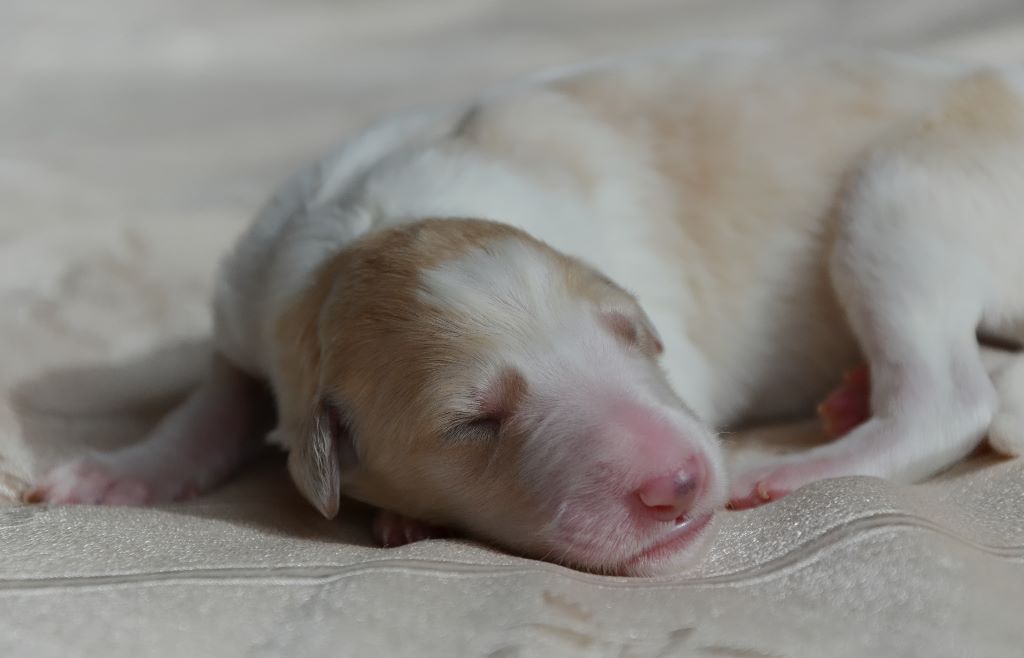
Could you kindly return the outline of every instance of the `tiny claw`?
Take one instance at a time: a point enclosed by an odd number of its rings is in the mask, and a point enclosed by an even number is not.
[[[729,510],[738,511],[749,510],[778,500],[786,496],[791,492],[784,490],[771,488],[764,480],[760,480],[747,495],[741,498],[736,498],[730,501],[727,506]]]

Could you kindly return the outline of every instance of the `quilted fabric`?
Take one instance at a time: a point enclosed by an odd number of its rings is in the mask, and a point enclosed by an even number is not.
[[[995,0],[705,2],[589,1],[483,3],[460,0],[319,3],[315,1],[87,0],[68,4],[12,0],[0,6],[0,282],[0,523],[0,655],[5,656],[555,656],[1024,656],[1024,463],[983,454],[924,484],[907,487],[864,477],[819,482],[761,510],[719,515],[720,531],[707,556],[689,572],[655,580],[599,577],[510,556],[466,541],[430,541],[387,551],[371,546],[365,510],[351,506],[337,523],[322,520],[293,492],[278,456],[268,454],[219,491],[193,502],[149,509],[23,506],[14,501],[24,484],[55,461],[91,446],[105,450],[137,438],[194,382],[205,354],[211,278],[218,257],[276,181],[373,116],[410,105],[456,98],[491,82],[554,64],[691,37],[768,36],[808,42],[847,41],[1011,63],[1024,56],[1024,11],[1018,3]]]

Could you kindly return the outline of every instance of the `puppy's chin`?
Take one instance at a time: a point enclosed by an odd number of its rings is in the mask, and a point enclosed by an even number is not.
[[[709,513],[691,520],[692,525],[675,530],[634,556],[621,563],[611,571],[617,575],[639,577],[669,576],[684,572],[694,567],[704,555],[718,531],[719,525],[717,517]]]
[[[521,550],[515,552],[528,555],[547,561],[555,562],[579,571],[600,575],[634,577],[649,577],[677,575],[693,568],[705,554],[717,533],[719,528],[718,518],[713,513],[706,513],[667,531],[632,554],[611,556],[598,554],[588,555],[572,555],[556,546],[541,555]]]

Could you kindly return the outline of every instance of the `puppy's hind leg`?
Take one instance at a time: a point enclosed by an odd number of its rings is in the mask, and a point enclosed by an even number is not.
[[[90,455],[60,466],[43,476],[23,497],[28,502],[134,505],[149,504],[189,498],[214,486],[233,471],[258,444],[272,419],[272,401],[262,385],[230,364],[219,355],[215,355],[207,377],[195,391],[163,419],[152,432],[139,442],[114,452]]]
[[[807,483],[824,478],[848,475],[878,476],[910,482],[925,478],[969,454],[986,434],[998,409],[997,393],[981,359],[976,332],[986,315],[1003,313],[1014,301],[1006,298],[998,283],[1008,275],[1002,271],[1000,250],[1010,248],[991,237],[1002,234],[1004,241],[1014,242],[1022,238],[1008,220],[1017,218],[984,202],[993,191],[986,187],[990,172],[972,176],[971,167],[959,169],[944,161],[938,174],[915,158],[898,157],[873,165],[857,183],[841,219],[830,265],[834,288],[871,369],[870,418],[836,441],[797,455],[776,460],[739,475],[731,491],[732,507],[746,508],[774,500]],[[969,210],[974,215],[966,218],[959,214]]]
[[[981,353],[982,361],[995,387],[998,399],[998,410],[989,429],[989,443],[993,450],[1002,455],[1016,457],[1024,455],[1024,354],[1020,350],[988,347],[982,342]],[[871,417],[870,406],[870,380],[867,365],[862,365],[846,374],[841,384],[818,407],[819,420],[827,436],[831,438],[841,437]]]

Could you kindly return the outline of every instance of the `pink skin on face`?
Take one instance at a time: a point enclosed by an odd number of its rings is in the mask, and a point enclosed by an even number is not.
[[[666,474],[656,476],[644,482],[635,492],[642,514],[656,521],[681,523],[704,491],[707,467],[703,459],[691,457],[684,466]]]
[[[631,454],[626,456],[627,463],[634,462],[647,473],[633,493],[635,509],[643,518],[659,522],[680,522],[706,491],[708,468],[704,459],[692,452],[680,431],[651,410],[631,402],[620,402],[609,409],[608,424],[621,428],[629,438]]]
[[[586,442],[587,449],[572,453],[572,460],[597,460],[588,466],[577,461],[574,476],[566,469],[553,465],[561,484],[568,480],[583,485],[556,495],[567,496],[554,529],[555,553],[562,547],[571,550],[565,557],[581,564],[613,563],[605,571],[632,573],[645,566],[657,565],[690,546],[706,529],[713,515],[705,504],[697,515],[691,512],[705,501],[712,484],[711,469],[702,451],[688,440],[682,430],[657,410],[631,400],[619,399],[605,405],[605,415],[595,430],[570,440]],[[447,531],[383,510],[374,520],[374,537],[382,546],[393,547],[423,539],[448,536]],[[636,548],[613,558],[623,537],[638,537]]]
[[[710,520],[709,505],[704,505],[714,477],[705,455],[665,413],[646,405],[622,398],[604,406],[606,415],[594,431],[575,440],[585,441],[588,450],[579,453],[581,459],[596,459],[594,463],[572,478],[584,480],[582,487],[576,486],[566,491],[561,514],[555,526],[555,545],[566,547],[566,559],[586,564],[598,564],[611,560],[619,566],[610,569],[626,572],[641,562],[651,565],[670,557],[693,542]],[[620,545],[626,539],[626,550]]]
[[[692,544],[707,527],[713,518],[713,514],[708,512],[680,522],[670,533],[650,546],[623,562],[620,568],[623,572],[632,573],[640,566],[644,564],[653,564],[669,558],[674,554]]]

